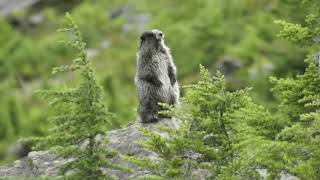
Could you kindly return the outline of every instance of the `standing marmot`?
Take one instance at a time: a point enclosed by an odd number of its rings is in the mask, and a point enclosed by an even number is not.
[[[139,114],[141,119],[143,123],[151,122],[155,122],[162,118],[158,113],[161,109],[162,110],[158,103],[165,103],[173,105],[178,104],[179,98],[179,87],[177,81],[176,72],[176,68],[173,62],[170,52],[169,48],[166,47],[164,43],[164,35],[161,31],[157,30],[143,32],[140,38],[140,46],[139,50],[137,54],[137,69],[135,79],[135,83],[137,91],[139,102]]]

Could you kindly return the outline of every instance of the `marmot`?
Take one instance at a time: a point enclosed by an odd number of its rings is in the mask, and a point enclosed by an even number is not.
[[[163,117],[157,113],[162,110],[158,103],[164,103],[172,105],[177,105],[179,102],[179,88],[177,80],[176,69],[169,48],[165,46],[164,41],[164,35],[161,31],[157,30],[152,30],[143,32],[140,37],[140,45],[139,49],[137,53],[137,68],[136,72],[135,81],[139,103],[139,113],[142,123],[154,122],[159,121]]]

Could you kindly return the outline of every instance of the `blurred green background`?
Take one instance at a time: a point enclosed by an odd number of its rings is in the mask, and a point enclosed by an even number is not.
[[[135,54],[138,48],[139,34],[143,31],[149,29],[161,29],[165,34],[165,43],[171,48],[174,59],[178,69],[178,78],[181,85],[192,83],[197,80],[199,64],[203,64],[213,72],[219,69],[224,73],[228,81],[228,86],[231,90],[246,87],[253,87],[252,96],[256,102],[266,106],[272,112],[276,107],[276,100],[270,92],[269,76],[286,77],[301,73],[304,69],[303,60],[308,51],[304,49],[291,44],[276,37],[280,27],[273,22],[280,19],[303,24],[303,19],[308,10],[300,4],[300,0],[163,0],[159,1],[151,0],[14,0],[0,0],[0,163],[8,162],[23,155],[29,149],[16,142],[20,137],[41,136],[47,133],[48,123],[45,118],[50,114],[50,109],[47,104],[34,94],[35,90],[50,88],[62,84],[61,88],[71,87],[79,82],[79,78],[71,74],[52,76],[51,70],[54,66],[71,63],[74,55],[73,50],[57,42],[68,37],[55,31],[66,24],[64,17],[65,12],[69,12],[78,24],[88,45],[87,53],[95,66],[99,81],[104,90],[104,101],[108,108],[117,115],[117,121],[110,128],[119,128],[136,119],[137,102],[134,85],[135,63]]]

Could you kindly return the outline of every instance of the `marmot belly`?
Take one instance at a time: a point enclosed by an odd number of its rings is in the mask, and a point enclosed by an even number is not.
[[[170,97],[172,96],[173,90],[171,87],[171,86],[166,85],[171,82],[163,83],[162,81],[162,85],[161,87],[157,87],[150,83],[143,80],[138,80],[137,85],[137,89],[139,101],[142,102],[145,100],[152,101],[156,102],[154,103],[156,104],[160,102],[163,103],[170,103]]]

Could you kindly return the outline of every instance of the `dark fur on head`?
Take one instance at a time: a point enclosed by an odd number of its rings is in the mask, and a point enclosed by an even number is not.
[[[142,51],[148,51],[159,50],[164,53],[166,51],[166,47],[164,44],[164,35],[161,31],[157,30],[153,30],[149,31],[146,31],[141,34],[140,39],[140,45],[139,50]]]

